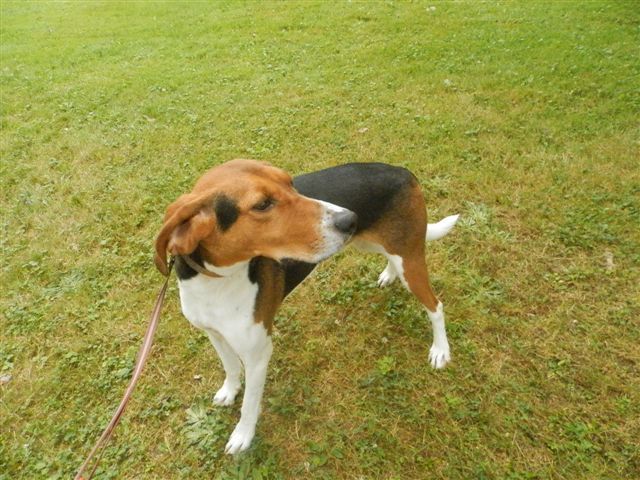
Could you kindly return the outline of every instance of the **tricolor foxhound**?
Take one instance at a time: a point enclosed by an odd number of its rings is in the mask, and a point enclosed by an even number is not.
[[[156,240],[156,265],[162,273],[167,274],[167,253],[175,256],[182,312],[189,321],[207,334],[222,362],[227,377],[213,399],[217,405],[232,405],[241,386],[241,373],[244,366],[245,388],[240,420],[226,445],[226,453],[235,454],[248,448],[254,436],[272,347],[271,333],[276,310],[287,295],[308,276],[318,263],[339,251],[348,243],[364,250],[383,254],[389,262],[377,281],[382,287],[399,278],[425,307],[433,329],[433,342],[428,356],[433,367],[442,369],[451,357],[446,333],[443,307],[432,291],[425,262],[425,240],[435,240],[447,234],[457,221],[457,214],[428,225],[423,195],[415,177],[405,169],[379,163],[348,164],[292,178],[289,174],[264,162],[249,160],[234,160],[211,169],[198,180],[191,192],[181,196],[167,208],[163,226]]]

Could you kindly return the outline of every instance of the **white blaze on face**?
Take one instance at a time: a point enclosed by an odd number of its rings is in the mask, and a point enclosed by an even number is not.
[[[338,252],[350,239],[352,235],[342,232],[335,227],[336,216],[340,214],[349,213],[349,210],[327,202],[321,201],[316,201],[321,204],[323,210],[321,218],[320,230],[321,244],[312,262],[317,263],[325,259]]]

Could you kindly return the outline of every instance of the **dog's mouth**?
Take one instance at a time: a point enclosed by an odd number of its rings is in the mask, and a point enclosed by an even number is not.
[[[275,257],[280,261],[296,261],[306,263],[315,264],[319,263],[340,252],[349,242],[352,238],[353,234],[334,234],[323,236],[322,240],[313,244],[310,252],[287,252]]]

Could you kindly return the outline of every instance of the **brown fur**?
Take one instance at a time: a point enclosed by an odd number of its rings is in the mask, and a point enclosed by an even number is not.
[[[354,239],[381,245],[387,253],[400,256],[403,260],[404,276],[410,290],[429,311],[436,312],[438,301],[430,285],[428,271],[425,261],[425,234],[427,226],[427,217],[424,198],[417,181],[413,181],[409,189],[398,193],[387,213],[370,228],[362,232]]]
[[[265,258],[260,258],[255,260],[255,275],[259,288],[256,300],[254,315],[254,321],[257,323],[262,323],[270,335],[272,332],[273,320],[284,296],[284,273],[281,267],[273,260]]]
[[[198,180],[191,193],[183,195],[168,207],[162,228],[156,240],[156,265],[163,274],[167,273],[167,252],[173,255],[184,255],[192,253],[198,246],[205,260],[217,266],[227,266],[259,256],[279,259],[282,251],[299,253],[301,257],[312,256],[322,241],[318,228],[322,211],[317,203],[297,193],[293,188],[291,177],[283,171],[265,163],[251,160],[235,160],[211,169]],[[239,209],[239,215],[232,228],[225,231],[218,227],[214,210],[215,197],[222,194],[233,200]],[[266,198],[274,199],[274,207],[265,212],[256,211],[252,208]]]
[[[301,253],[313,254],[314,246],[320,242],[318,228],[321,212],[316,203],[299,194],[293,189],[291,177],[285,172],[266,163],[250,160],[235,160],[211,169],[199,179],[190,193],[181,196],[167,208],[162,229],[156,240],[156,265],[163,274],[167,273],[166,252],[175,255],[187,255],[198,249],[204,259],[217,266],[226,266],[258,257],[270,257],[257,259],[254,271],[259,288],[255,309],[255,321],[263,324],[270,334],[276,312],[283,299],[284,283],[284,272],[272,258],[279,258],[278,251],[286,247],[288,252],[297,247]],[[404,277],[409,288],[430,312],[436,311],[438,301],[430,285],[427,267],[424,260],[427,219],[424,198],[418,182],[414,180],[408,188],[398,193],[384,216],[368,229],[359,233],[354,239],[381,245],[388,254],[401,256],[403,260]],[[238,206],[239,215],[232,228],[225,230],[218,228],[214,207],[216,197],[223,194]],[[257,212],[251,209],[264,198],[272,198],[276,204],[269,212]]]

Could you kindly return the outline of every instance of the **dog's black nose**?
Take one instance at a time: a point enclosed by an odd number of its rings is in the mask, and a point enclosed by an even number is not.
[[[355,213],[348,210],[345,210],[335,214],[334,219],[334,225],[336,229],[343,233],[349,234],[353,234],[355,232],[357,225],[357,216]]]

